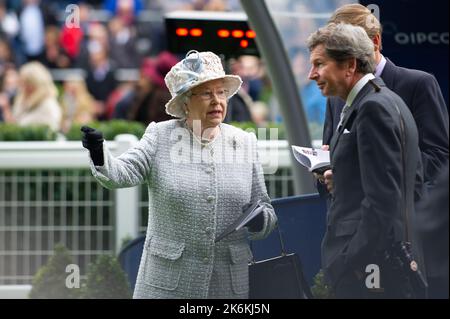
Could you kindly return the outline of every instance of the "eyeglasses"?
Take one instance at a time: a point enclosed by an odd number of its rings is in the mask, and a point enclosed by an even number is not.
[[[228,96],[229,91],[225,89],[219,89],[215,91],[208,90],[203,92],[197,93],[192,93],[193,96],[199,96],[201,99],[206,101],[211,100],[213,99],[214,95],[218,97],[220,99],[226,99]]]

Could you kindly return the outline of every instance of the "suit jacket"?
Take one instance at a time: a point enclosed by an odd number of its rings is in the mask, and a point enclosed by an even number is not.
[[[434,76],[425,72],[396,66],[396,65],[388,59],[381,76],[387,87],[400,96],[409,108],[413,116],[417,126],[419,134],[419,144],[422,158],[422,162],[424,174],[424,183],[432,185],[435,183],[435,179],[440,175],[440,169],[447,164],[449,156],[449,126],[448,111],[438,83]],[[327,104],[323,135],[323,144],[329,144],[338,124],[345,101],[337,97],[328,98]]]
[[[248,263],[252,258],[247,239],[262,239],[275,227],[276,217],[265,188],[263,172],[257,157],[256,136],[226,124],[220,124],[221,132],[214,141],[203,147],[194,139],[182,120],[170,120],[150,124],[140,142],[128,151],[116,158],[105,149],[105,164],[101,167],[91,165],[93,174],[102,185],[109,188],[128,187],[140,184],[147,184],[149,193],[149,209],[147,233],[133,298],[248,298],[249,284]],[[242,214],[242,206],[261,200],[265,205],[263,230],[249,234],[245,227],[214,244],[214,238]]]
[[[387,88],[380,78],[376,78],[365,85],[356,97],[344,120],[344,124],[334,136],[330,145],[331,164],[333,171],[334,189],[327,218],[327,229],[322,245],[322,260],[324,270],[332,285],[336,285],[340,278],[350,271],[358,270],[364,272],[367,265],[376,262],[376,258],[390,243],[392,239],[402,240],[404,231],[402,214],[405,208],[410,212],[414,212],[414,191],[415,171],[420,159],[418,147],[418,134],[412,115],[400,97]],[[404,128],[406,145],[402,146],[402,130],[396,104],[404,120]],[[402,164],[402,153],[405,161],[405,171]],[[403,180],[407,188],[403,191]]]
[[[416,226],[427,222],[431,217],[423,206],[428,202],[427,198],[434,192],[436,180],[442,173],[442,169],[448,164],[449,156],[449,127],[448,110],[435,76],[422,71],[398,67],[388,59],[381,76],[387,87],[399,95],[409,108],[413,116],[419,132],[419,144],[423,167],[418,169],[423,171],[423,180],[416,178],[416,208],[418,212]],[[324,127],[323,144],[329,144],[339,121],[341,111],[345,103],[338,97],[328,98]],[[427,251],[434,249],[434,243],[425,238],[419,238],[422,242],[426,268],[435,268],[433,258],[427,258]],[[327,193],[325,188],[318,182],[318,190],[323,196]]]

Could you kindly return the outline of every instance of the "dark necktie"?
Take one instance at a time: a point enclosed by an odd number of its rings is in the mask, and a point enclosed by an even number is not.
[[[349,105],[345,104],[341,112],[340,116],[340,120],[337,126],[336,132],[337,130],[338,132],[340,128],[343,124],[344,119],[346,114],[348,111],[350,107]]]

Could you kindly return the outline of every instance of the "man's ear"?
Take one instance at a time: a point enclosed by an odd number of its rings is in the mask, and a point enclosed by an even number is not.
[[[374,45],[374,51],[381,51],[381,36],[380,34],[376,34],[373,38],[372,40]]]
[[[356,58],[353,57],[353,58],[348,59],[346,63],[348,75],[350,76],[354,74],[356,72],[357,64]]]

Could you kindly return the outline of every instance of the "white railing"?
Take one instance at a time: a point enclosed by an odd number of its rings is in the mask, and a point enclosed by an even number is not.
[[[146,189],[137,187],[109,191],[100,186],[90,174],[87,151],[81,146],[81,142],[56,141],[54,142],[0,142],[0,285],[29,284],[36,270],[43,264],[53,252],[53,245],[61,241],[66,245],[83,273],[87,265],[98,255],[119,252],[123,238],[135,238],[139,231],[145,231],[147,208]],[[278,173],[265,175],[269,194],[272,198],[293,195],[292,177],[290,173],[290,150],[286,141],[258,141],[258,149],[265,172],[274,172],[274,164],[278,169]],[[120,134],[115,140],[106,142],[114,156],[121,154],[138,140],[133,136]]]
[[[60,169],[89,168],[88,156],[87,150],[82,147],[80,142],[57,141],[55,142],[0,142],[0,169]],[[115,211],[116,225],[115,229],[116,235],[115,248],[119,249],[122,238],[137,236],[138,230],[138,214],[124,214],[120,212],[129,212],[138,211],[137,200],[138,189],[136,188],[125,188],[115,190]],[[109,149],[113,155],[118,156],[132,146],[138,140],[135,136],[127,134],[122,135],[118,135],[114,141],[106,142]]]

